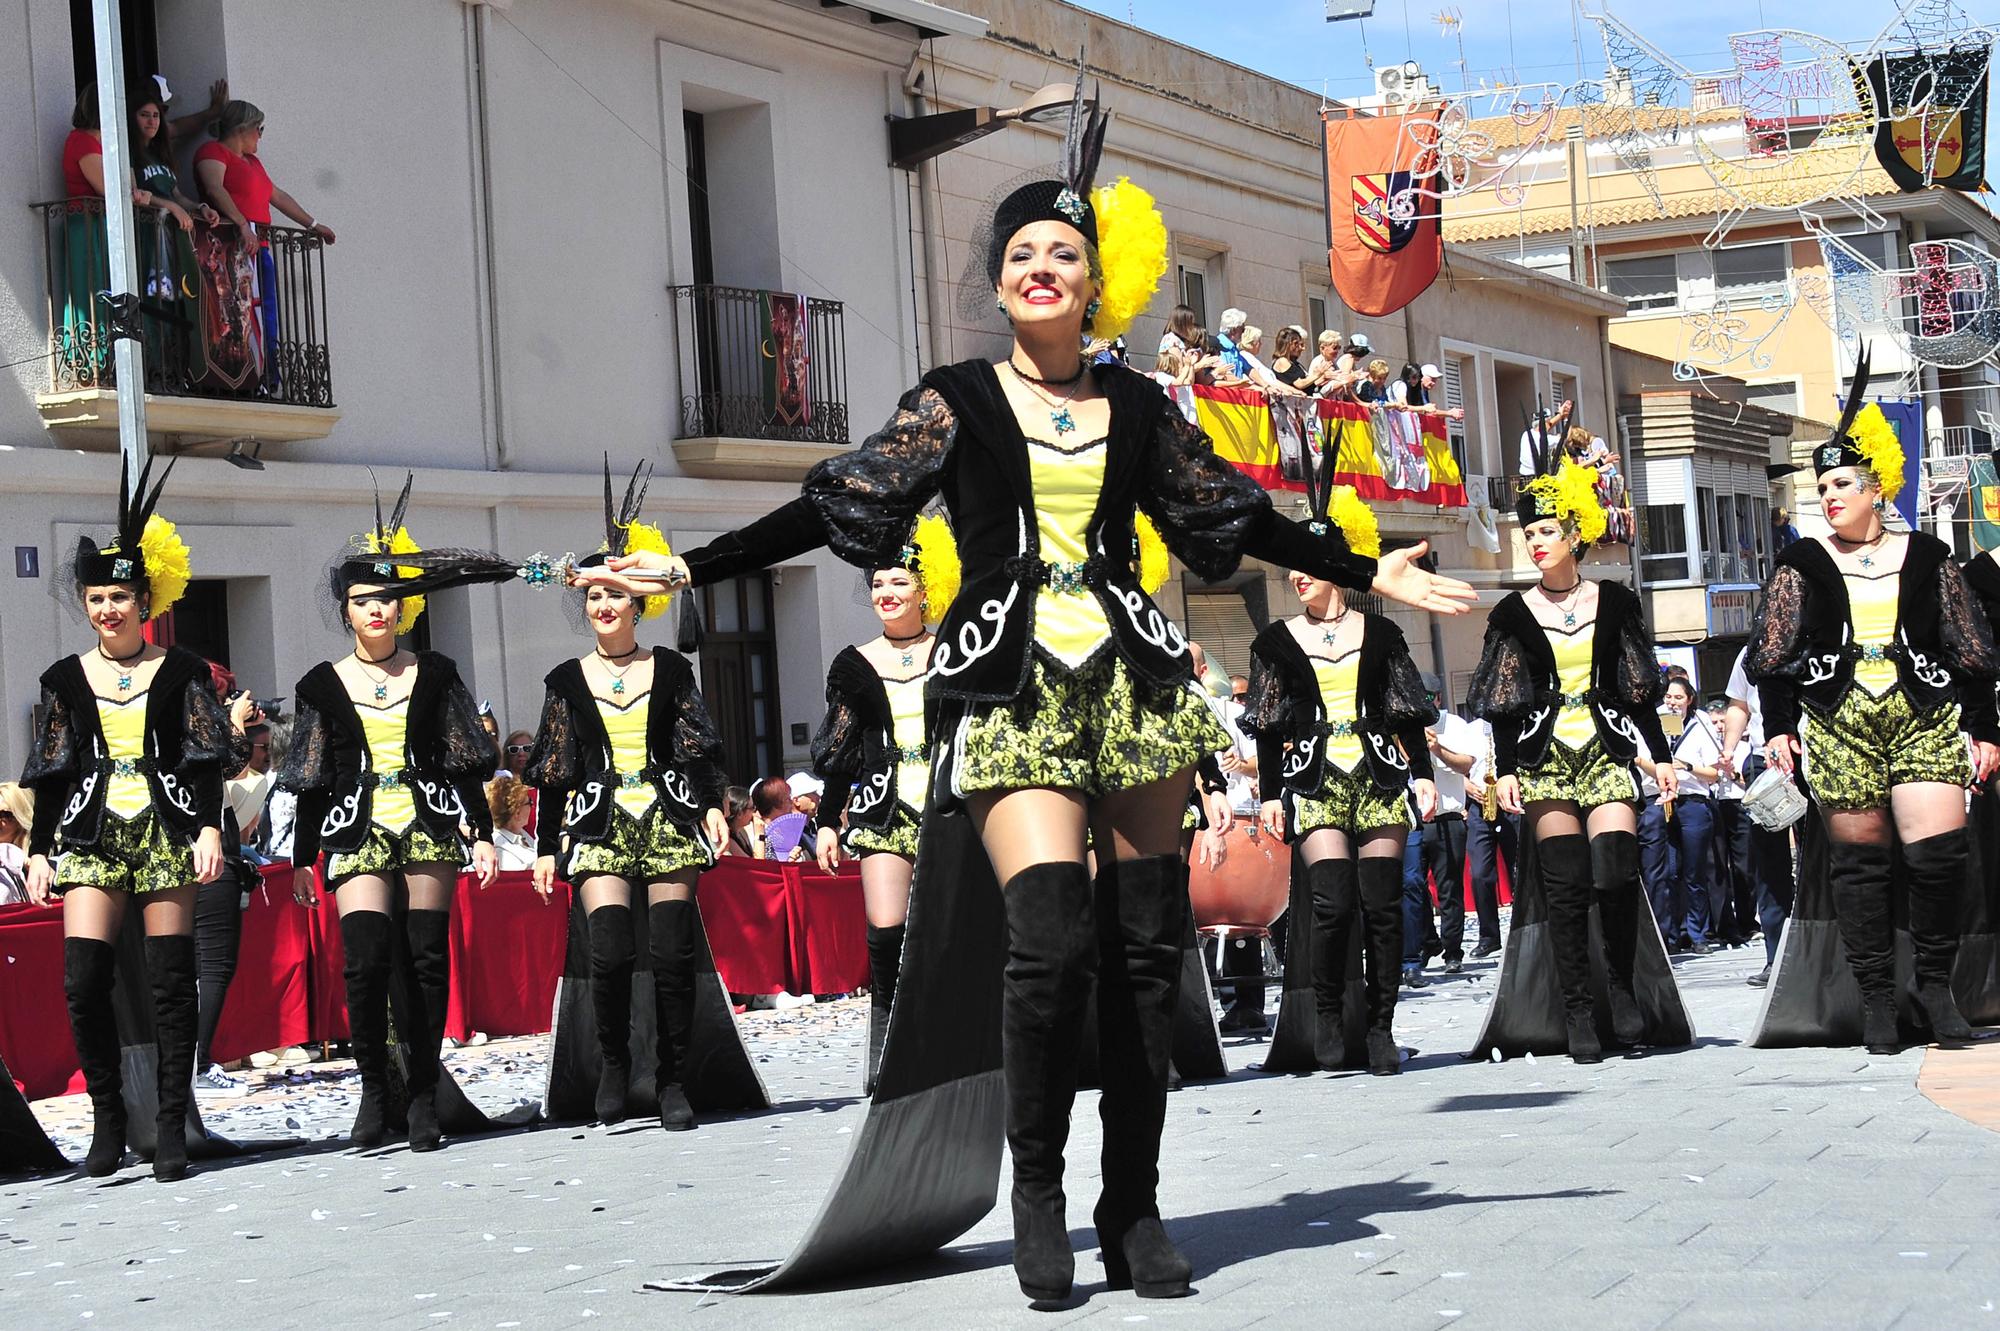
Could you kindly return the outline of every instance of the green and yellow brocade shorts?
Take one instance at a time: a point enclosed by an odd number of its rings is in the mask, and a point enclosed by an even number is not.
[[[958,794],[1031,788],[1069,789],[1093,798],[1158,781],[1193,766],[1203,757],[1230,747],[1232,742],[1193,685],[1155,685],[1136,679],[1114,652],[1107,651],[1073,671],[1036,654],[1030,679],[1016,699],[971,705],[952,733],[952,786]]]
[[[1901,688],[1893,688],[1877,698],[1858,686],[1852,687],[1830,718],[1814,713],[1804,727],[1805,775],[1823,810],[1854,811],[1887,807],[1894,785],[1931,782],[1964,787],[1971,779],[1970,763],[1960,727],[1960,705],[1950,702],[1921,715]]]
[[[880,828],[861,826],[850,827],[844,838],[846,848],[853,854],[888,853],[915,860],[920,840],[921,822],[908,806],[899,801],[887,826]]]
[[[619,877],[631,882],[646,882],[662,879],[686,869],[706,869],[714,863],[714,855],[702,839],[681,829],[656,801],[640,819],[615,801],[610,809],[608,826],[603,840],[576,844],[571,850],[565,878],[576,885],[593,876]]]
[[[149,809],[128,820],[105,809],[96,845],[86,848],[66,849],[57,857],[53,889],[57,895],[79,885],[143,895],[177,888],[196,882],[190,845],[172,836],[158,816]]]
[[[1520,768],[1517,774],[1523,803],[1538,801],[1568,801],[1585,810],[1612,803],[1635,803],[1641,799],[1641,789],[1630,763],[1615,760],[1595,737],[1577,749],[1553,737],[1541,762]]]
[[[421,822],[414,822],[401,832],[370,823],[362,845],[352,852],[330,852],[326,859],[326,883],[335,889],[352,879],[365,876],[388,877],[400,871],[422,866],[446,865],[454,872],[467,862],[467,848],[458,837],[440,838],[425,828]]]
[[[1318,791],[1311,795],[1294,795],[1291,835],[1295,841],[1322,829],[1333,828],[1352,836],[1378,828],[1391,827],[1407,830],[1412,824],[1408,796],[1403,792],[1388,793],[1381,791],[1364,769],[1349,771],[1328,760],[1324,765],[1324,775]]]

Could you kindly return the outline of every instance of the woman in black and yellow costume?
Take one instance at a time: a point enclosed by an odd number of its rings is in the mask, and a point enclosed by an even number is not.
[[[117,533],[106,546],[80,538],[70,586],[97,636],[93,650],[64,658],[43,673],[41,722],[21,782],[34,790],[40,815],[34,820],[25,874],[30,901],[44,903],[52,892],[63,898],[66,994],[74,1039],[92,1105],[93,1135],[84,1166],[92,1178],[112,1174],[123,1157],[127,1130],[120,1039],[112,1004],[116,944],[126,911],[136,899],[144,915],[145,964],[153,995],[158,1057],[156,1179],[174,1182],[187,1173],[186,1127],[191,1093],[198,1004],[193,931],[197,885],[214,880],[222,870],[223,779],[244,759],[210,683],[209,664],[189,651],[148,643],[143,627],[179,599],[191,577],[188,547],[155,509],[167,475],[149,489],[150,460],[135,480],[122,470]]]
[[[1005,961],[999,1020],[1007,1138],[1013,1154],[1014,1267],[1022,1290],[1036,1301],[1068,1296],[1074,1276],[1062,1181],[1082,1017],[1095,975],[1101,1055],[1104,1186],[1095,1216],[1109,1284],[1155,1298],[1188,1294],[1191,1267],[1164,1234],[1155,1199],[1171,1035],[1189,907],[1179,841],[1194,765],[1229,742],[1194,683],[1186,638],[1145,595],[1132,568],[1137,514],[1144,512],[1195,575],[1222,578],[1247,554],[1444,613],[1459,610],[1472,589],[1416,567],[1422,546],[1370,560],[1276,515],[1267,492],[1224,460],[1153,382],[1123,367],[1086,362],[1083,340],[1116,336],[1146,306],[1166,266],[1165,227],[1149,196],[1126,180],[1092,193],[1104,117],[1085,108],[1079,80],[1061,175],[1020,185],[1000,203],[974,259],[986,309],[997,303],[1014,328],[1008,358],[933,368],[862,448],[818,464],[805,481],[805,506],[836,553],[866,571],[893,566],[920,509],[941,495],[964,564],[963,589],[936,633],[927,688],[937,738],[936,777],[917,868],[901,996],[909,1000],[914,966],[927,959],[926,985],[978,984],[940,961],[940,952],[1005,932]],[[930,1213],[934,1197],[955,1186],[969,1203],[980,1179],[954,1177],[948,1153],[908,1154],[905,1143],[965,1132],[969,1104],[984,1119],[986,1031],[919,1029],[899,1045],[902,1015],[894,1017],[865,1137],[878,1125],[889,1156],[845,1177],[838,1202],[903,1222],[880,1232],[852,1219],[816,1231],[789,1268],[875,1262],[943,1241],[953,1224]],[[999,883],[1004,926],[983,917],[987,866]],[[709,550],[668,571],[702,580]],[[983,865],[958,850],[968,832],[984,845]],[[926,910],[953,921],[932,934],[919,925]],[[946,1005],[926,990],[919,1010]],[[1097,853],[1094,888],[1085,846]]]
[[[576,886],[588,930],[592,1002],[600,1062],[593,1112],[605,1124],[623,1120],[631,1087],[631,1011],[636,948],[634,905],[644,899],[656,1019],[658,1114],[662,1129],[681,1132],[697,1126],[684,1084],[695,1012],[696,973],[701,944],[694,884],[729,835],[721,809],[725,788],[720,742],[685,657],[639,644],[637,625],[665,614],[671,597],[658,587],[648,596],[600,584],[581,590],[582,613],[596,639],[592,650],[549,671],[542,717],[523,778],[543,793],[533,885],[546,898],[558,876]],[[606,548],[578,564],[584,571],[610,558],[670,551],[660,530],[637,520],[646,486],[637,471],[615,512],[606,464]]]
[[[1864,349],[1836,433],[1813,453],[1827,536],[1797,541],[1781,552],[1753,632],[1746,669],[1759,686],[1771,762],[1789,773],[1801,756],[1831,839],[1828,876],[1839,933],[1862,1000],[1861,1041],[1872,1054],[1899,1050],[1891,848],[1900,848],[1921,1020],[1936,1040],[1962,1040],[1973,1034],[1951,993],[1967,864],[1964,789],[2000,766],[1993,683],[2000,675],[2000,659],[1987,621],[1944,543],[1921,532],[1889,533],[1882,516],[1904,482],[1904,452],[1879,406],[1862,404],[1870,370]],[[1771,987],[1775,1004],[1795,932],[1790,930]],[[1785,987],[1833,976],[1806,976],[1798,966]],[[1961,730],[1973,738],[1970,764]]]
[[[1366,992],[1365,1058],[1374,1075],[1396,1075],[1402,1058],[1392,1032],[1403,948],[1402,879],[1413,795],[1421,819],[1434,815],[1436,794],[1425,730],[1437,717],[1401,630],[1389,618],[1352,610],[1336,583],[1295,571],[1290,580],[1304,613],[1269,625],[1255,639],[1241,728],[1258,740],[1258,772],[1268,773],[1260,819],[1267,832],[1299,846],[1304,881],[1295,890],[1285,992],[1267,1071],[1350,1067],[1344,1012],[1351,943],[1358,914],[1364,933]],[[1313,483],[1314,526],[1337,526],[1350,550],[1377,556],[1381,542],[1375,517],[1350,487],[1333,485],[1331,464],[1323,464]]]
[[[1496,796],[1502,810],[1526,816],[1523,872],[1494,1001],[1475,1052],[1567,1052],[1579,1064],[1602,1060],[1602,1033],[1593,988],[1592,885],[1604,942],[1601,957],[1609,1033],[1620,1046],[1688,1044],[1693,1035],[1640,883],[1636,831],[1640,791],[1633,764],[1647,762],[1667,800],[1677,787],[1657,709],[1664,691],[1639,597],[1624,584],[1584,577],[1579,558],[1605,531],[1608,516],[1596,496],[1593,471],[1564,460],[1558,473],[1524,485],[1518,508],[1522,537],[1540,576],[1533,590],[1512,593],[1492,610],[1468,701],[1471,711],[1493,725]]]
[[[1968,886],[1958,959],[1953,972],[1953,992],[1963,1015],[1973,1024],[2000,1023],[2000,781],[1991,778],[1975,784],[1968,824],[1969,847]],[[1975,555],[1961,567],[1965,580],[1992,629],[2000,616],[2000,551],[1988,549]]]
[[[830,666],[826,687],[827,711],[813,743],[813,768],[827,784],[818,814],[817,860],[824,872],[835,873],[844,852],[860,858],[870,969],[870,1024],[864,1087],[872,1094],[897,983],[920,823],[928,798],[930,748],[923,693],[934,638],[925,623],[940,620],[956,594],[959,575],[956,545],[942,516],[920,518],[896,565],[869,573],[871,605],[884,627],[878,639],[844,648]]]
[[[450,978],[450,914],[461,866],[469,861],[482,889],[498,871],[484,786],[498,760],[454,661],[438,653],[404,651],[397,642],[421,616],[427,591],[516,577],[515,567],[477,551],[419,549],[403,524],[412,486],[408,480],[386,522],[377,503],[375,528],[351,539],[329,569],[327,592],[335,619],[352,635],[353,649],[339,660],[319,663],[294,686],[297,709],[292,742],[275,784],[296,794],[294,894],[303,906],[317,908],[319,881],[334,892],[340,918],[350,1039],[363,1087],[350,1138],[359,1148],[380,1145],[387,1132],[388,1007],[395,917],[404,911],[414,1010],[399,1034],[410,1051],[408,1137],[412,1151],[435,1150],[442,1142],[435,1100]],[[469,848],[460,828],[472,830]]]

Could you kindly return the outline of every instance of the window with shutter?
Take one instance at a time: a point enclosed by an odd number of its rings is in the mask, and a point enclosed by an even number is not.
[[[1442,371],[1442,405],[1448,410],[1465,408],[1465,378],[1469,368],[1465,358],[1448,354],[1439,367]],[[1468,474],[1473,470],[1468,463],[1468,449],[1465,419],[1446,419],[1447,438],[1462,475]]]
[[[1262,626],[1243,587],[1201,585],[1190,577],[1184,584],[1187,632],[1190,639],[1202,646],[1209,659],[1211,669],[1219,669],[1230,675],[1248,675],[1252,643]],[[1262,583],[1257,583],[1259,610],[1262,606]]]

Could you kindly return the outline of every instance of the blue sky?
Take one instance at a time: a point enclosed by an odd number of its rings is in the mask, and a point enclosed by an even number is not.
[[[1382,65],[1415,58],[1445,91],[1459,90],[1458,42],[1442,34],[1433,16],[1448,6],[1463,15],[1463,39],[1470,86],[1511,81],[1570,81],[1578,77],[1576,31],[1582,32],[1582,77],[1600,78],[1604,61],[1593,23],[1572,24],[1573,6],[1549,0],[1377,0],[1374,19],[1327,24],[1323,0],[1071,0],[1083,6],[1278,78],[1338,96],[1362,95],[1374,87],[1363,47]],[[1794,27],[1848,43],[1865,44],[1889,21],[1897,8],[1886,0],[1681,0],[1665,5],[1637,0],[1615,0],[1611,9],[1650,40],[1698,71],[1728,66],[1727,35],[1744,29]]]

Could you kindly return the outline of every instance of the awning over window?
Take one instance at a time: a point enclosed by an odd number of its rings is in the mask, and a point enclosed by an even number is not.
[[[983,18],[967,14],[924,0],[819,0],[820,6],[827,9],[850,8],[867,14],[872,24],[899,23],[915,28],[921,37],[957,36],[982,37],[987,33],[987,23]]]

